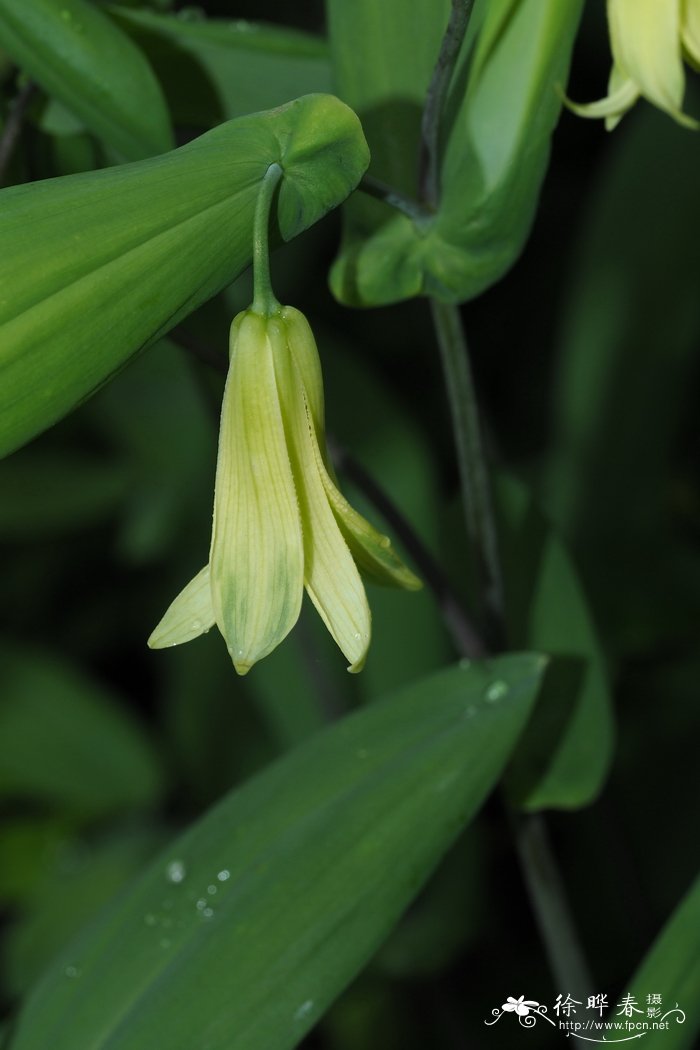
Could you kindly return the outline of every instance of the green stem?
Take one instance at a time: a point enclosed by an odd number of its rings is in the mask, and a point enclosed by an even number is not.
[[[419,226],[425,223],[430,217],[424,208],[417,202],[405,196],[387,184],[371,175],[365,173],[357,188],[361,191],[380,200],[408,217]]]
[[[252,310],[263,316],[269,316],[277,311],[280,305],[272,290],[270,273],[269,252],[269,223],[272,200],[283,171],[279,163],[272,163],[268,168],[261,183],[255,209],[253,236],[253,273],[254,293]]]
[[[462,328],[458,307],[431,299],[432,316],[440,350],[455,439],[463,507],[469,535],[477,564],[477,579],[480,583],[479,593],[483,598],[489,631],[497,643],[502,642],[504,631],[504,603],[497,535],[488,474],[481,435],[478,407],[467,347]]]
[[[552,852],[544,820],[539,815],[513,816],[516,842],[524,878],[535,916],[547,954],[551,970],[563,995],[568,993],[583,1002],[594,992],[587,964],[582,951],[567,900],[564,886]]]
[[[445,102],[462,43],[466,34],[475,0],[452,0],[452,8],[437,60],[427,92],[421,127],[421,145],[419,161],[419,187],[421,200],[434,210],[438,207],[440,193],[439,164],[439,140],[441,121],[445,106]]]

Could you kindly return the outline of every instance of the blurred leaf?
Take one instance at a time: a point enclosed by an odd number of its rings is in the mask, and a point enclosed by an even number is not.
[[[679,1014],[671,1013],[668,1018],[669,1029],[651,1030],[644,1035],[644,1046],[660,1050],[688,1050],[696,1045],[696,1038],[700,1030],[700,878],[695,882],[669,919],[624,991],[635,995],[638,1003],[646,1003],[646,995],[656,993],[662,996],[662,1015],[679,1007],[686,1019],[679,1023]]]
[[[167,557],[190,524],[194,507],[205,505],[211,514],[218,419],[209,414],[201,391],[197,389],[193,369],[180,348],[165,338],[134,361],[132,365],[93,398],[87,411],[94,425],[120,453],[120,464],[130,480],[123,502],[123,518],[117,543],[118,555],[133,564]]]
[[[113,513],[126,492],[127,474],[122,465],[105,456],[65,449],[32,446],[0,462],[0,540],[34,539],[49,536],[54,537],[59,533],[90,525]]]
[[[367,164],[366,146],[356,115],[332,96],[315,95],[299,99],[280,109],[227,123],[166,156],[108,170],[7,189],[0,193],[0,289],[0,453],[8,452],[54,422],[111,375],[138,350],[161,335],[241,272],[251,260],[253,215],[259,183],[271,163],[278,161],[285,171],[278,194],[277,219],[281,238],[290,239],[338,205],[357,183]]]
[[[330,275],[333,292],[341,302],[362,307],[385,304],[420,295],[431,295],[450,303],[472,298],[499,279],[519,255],[533,219],[549,155],[550,139],[561,109],[561,88],[566,80],[571,49],[581,12],[582,0],[562,4],[559,0],[478,0],[450,87],[442,147],[439,208],[416,221],[384,204],[357,194],[346,206],[343,245]],[[449,5],[443,0],[414,0],[409,18],[404,0],[362,0],[350,6],[340,0],[329,0],[329,23],[339,94],[357,110],[363,122],[372,154],[371,173],[411,198],[418,198],[417,169],[423,101],[447,23]]]
[[[65,846],[68,833],[64,822],[54,817],[42,818],[33,816],[4,819],[0,825],[0,900],[4,906],[8,902],[21,902],[31,899],[47,870],[53,867]]]
[[[86,820],[116,812],[152,806],[162,791],[162,772],[140,726],[101,687],[44,652],[25,649],[3,642],[0,648],[0,796],[38,801],[58,812]]]
[[[208,127],[222,120],[273,107],[305,94],[333,90],[327,43],[320,38],[289,29],[247,21],[214,19],[186,20],[180,15],[159,14],[143,8],[134,10],[114,5],[108,10],[147,55],[164,88],[176,123],[198,127]]]
[[[174,1050],[206,1045],[209,1050],[275,1050],[295,1046],[374,951],[459,830],[469,820],[495,782],[528,713],[543,665],[540,656],[512,655],[466,670],[457,667],[420,682],[317,735],[228,797],[181,838],[103,918],[71,946],[30,997],[15,1033],[14,1050],[50,1045],[53,1050],[94,1050],[116,1042],[135,1050],[159,1044]],[[144,922],[150,913],[158,923],[165,912],[174,922],[167,939]],[[61,971],[72,964],[81,976],[71,982]]]
[[[167,107],[159,85],[141,51],[95,5],[84,0],[35,0],[0,0],[0,43],[16,63],[49,94],[57,98],[95,133],[127,160],[136,160],[169,150],[173,144]]]
[[[162,843],[162,835],[150,829],[135,829],[112,834],[93,845],[83,842],[65,842],[62,852],[53,862],[42,867],[40,884],[35,890],[30,906],[14,920],[7,933],[2,953],[3,968],[9,988],[14,994],[23,993],[38,979],[54,957],[98,911],[105,904],[111,900],[130,878],[134,877]],[[78,978],[69,967],[62,974],[67,979]],[[167,934],[168,927],[167,918],[160,923],[161,932]]]
[[[549,663],[534,714],[515,752],[507,777],[508,792],[515,804],[530,812],[549,807],[572,808],[588,804],[599,794],[612,761],[614,730],[606,665],[597,632],[573,564],[564,544],[536,509],[526,489],[511,478],[500,477],[497,491],[504,531],[504,576],[508,584],[508,614],[511,645],[532,647],[555,658]]]
[[[683,634],[694,645],[700,620],[698,601],[700,569],[697,546],[687,542],[683,506],[694,497],[686,481],[668,469],[682,423],[694,421],[695,406],[690,397],[700,334],[700,256],[698,252],[700,156],[695,138],[649,107],[638,108],[612,137],[601,179],[582,217],[569,295],[562,322],[557,375],[552,400],[554,415],[553,449],[543,486],[547,510],[572,543],[598,610],[607,645],[618,653],[647,653],[650,646]]]

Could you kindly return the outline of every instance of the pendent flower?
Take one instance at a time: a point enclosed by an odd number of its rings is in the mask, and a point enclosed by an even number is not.
[[[402,564],[388,540],[350,506],[337,487],[326,453],[322,375],[315,339],[304,316],[294,308],[280,306],[270,292],[266,250],[256,258],[254,305],[233,319],[230,341],[230,365],[223,398],[216,477],[210,560],[172,603],[147,642],[154,649],[187,642],[217,625],[226,642],[236,670],[243,675],[284,639],[299,618],[304,588],[355,673],[363,667],[370,640],[371,616],[359,569],[376,580],[409,589],[421,587],[420,581]]]
[[[685,83],[683,56],[696,68],[700,67],[700,0],[608,0],[607,9],[613,64],[610,76],[608,95],[603,99],[584,105],[568,103],[571,109],[582,117],[605,118],[607,130],[612,130],[623,116],[641,96],[668,113],[679,123],[692,128],[700,127],[698,122],[682,112]]]

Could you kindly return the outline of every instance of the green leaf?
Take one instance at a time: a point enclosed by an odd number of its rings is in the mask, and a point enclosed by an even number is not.
[[[341,990],[367,961],[436,863],[492,787],[529,712],[543,666],[540,656],[513,654],[487,664],[446,670],[332,726],[283,758],[228,797],[177,841],[115,905],[55,963],[28,1001],[17,1027],[13,1049],[94,1050],[118,1045],[133,1050],[163,1045],[172,1050],[206,1046],[209,1050],[278,1050],[295,1046]],[[158,922],[165,913],[174,921],[168,937],[147,924],[146,915]],[[67,981],[65,966],[75,966],[81,977]]]
[[[644,1046],[654,1050],[690,1050],[695,1044],[700,1028],[700,879],[698,877],[669,919],[636,972],[623,992],[634,995],[638,1003],[645,1004],[647,995],[655,993],[662,995],[661,1015],[672,1010],[665,1022],[670,1027],[647,1031],[644,1035]],[[682,1016],[675,1012],[676,1006],[682,1012]],[[634,1020],[642,1019],[635,1015]]]
[[[136,160],[167,151],[173,144],[167,107],[160,87],[142,52],[94,5],[86,0],[26,0],[0,0],[0,44],[18,65],[49,94],[58,99],[93,132],[125,159]]]
[[[0,192],[0,454],[7,453],[62,416],[124,364],[136,351],[153,341],[242,272],[251,260],[253,215],[259,183],[272,161],[281,163],[285,173],[278,193],[277,222],[281,239],[289,240],[338,205],[358,182],[367,164],[367,149],[358,120],[351,110],[330,95],[305,96],[276,110],[229,122],[170,154],[126,166],[8,189]]]
[[[189,20],[144,9],[129,9],[115,5],[109,7],[109,12],[147,55],[165,91],[176,123],[194,127],[208,127],[222,120],[273,107],[304,94],[333,90],[328,45],[323,39],[286,28],[241,20],[203,19]]]
[[[535,712],[514,754],[507,776],[507,788],[513,803],[528,811],[550,808],[575,808],[591,803],[600,792],[612,761],[614,729],[606,663],[601,644],[573,563],[564,544],[535,507],[526,490],[512,478],[501,477],[497,489],[503,527],[504,576],[508,583],[507,599],[510,641],[512,645],[532,647],[551,656]]]
[[[127,473],[122,466],[92,453],[30,447],[0,463],[0,537],[4,540],[23,540],[49,536],[54,539],[59,533],[88,525],[105,518],[114,511],[126,493]]]
[[[13,994],[24,993],[40,976],[52,959],[75,935],[151,858],[164,839],[162,831],[137,827],[123,830],[93,842],[64,838],[60,855],[52,858],[42,855],[40,878],[33,890],[31,901],[26,903],[7,930],[2,947],[3,972]],[[69,968],[66,977],[70,980],[73,973]]]
[[[531,225],[548,159],[551,135],[559,115],[572,44],[583,0],[519,0],[478,0],[448,95],[440,173],[441,196],[438,211],[416,223],[385,204],[357,195],[347,204],[344,240],[331,274],[331,287],[339,301],[360,306],[382,305],[425,293],[451,303],[472,298],[499,279],[518,257]],[[388,0],[380,6],[368,0],[349,6],[341,0],[330,0],[330,30],[340,95],[356,108],[364,124],[372,153],[372,174],[412,197],[417,195],[416,170],[423,99],[447,19],[447,3],[418,0],[409,19],[403,0]]]
[[[3,643],[0,648],[0,796],[39,802],[55,811],[81,819],[92,819],[117,812],[153,806],[162,791],[162,772],[139,725],[97,685],[42,651],[25,650]]]

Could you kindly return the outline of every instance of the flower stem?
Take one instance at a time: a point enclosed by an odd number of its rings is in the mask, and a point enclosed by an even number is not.
[[[368,195],[380,200],[406,216],[419,226],[425,223],[430,217],[425,208],[417,202],[407,197],[382,181],[366,173],[362,178],[357,188]]]
[[[280,305],[272,290],[269,259],[269,223],[271,206],[275,191],[283,173],[281,166],[277,163],[272,163],[268,168],[261,183],[256,204],[253,234],[253,274],[254,294],[252,307],[253,311],[263,316],[268,316],[274,313]]]
[[[444,111],[445,101],[462,43],[467,30],[475,0],[452,0],[452,8],[428,89],[421,125],[421,144],[419,162],[419,187],[421,200],[431,208],[436,209],[439,202],[440,190],[439,165],[439,139],[441,120]]]

